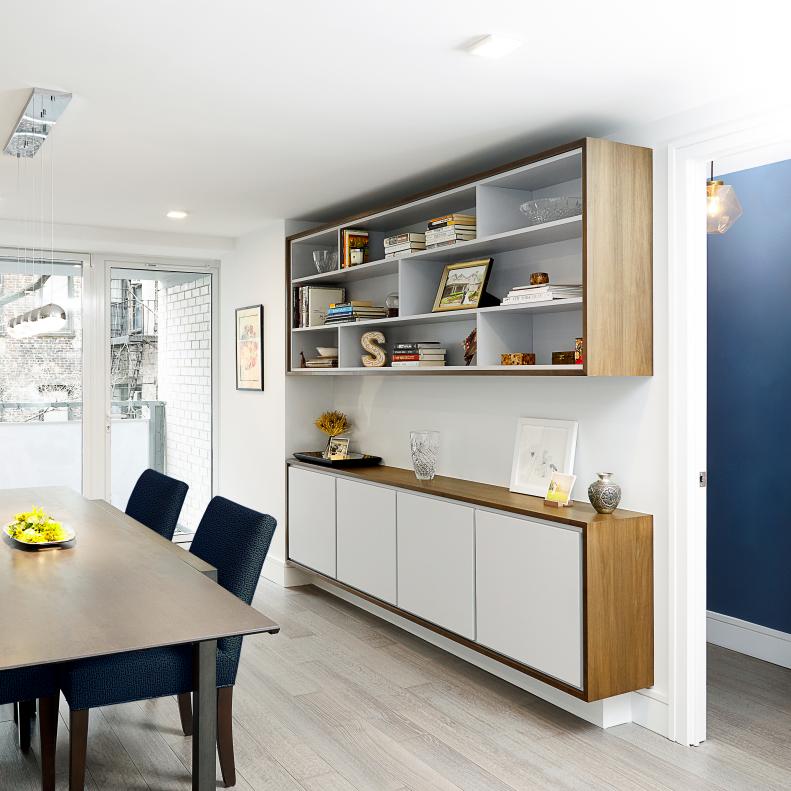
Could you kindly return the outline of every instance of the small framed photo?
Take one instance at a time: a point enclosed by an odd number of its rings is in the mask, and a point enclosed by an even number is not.
[[[519,418],[515,440],[510,487],[510,491],[546,498],[553,473],[573,474],[578,425],[577,421],[571,421],[531,418]]]
[[[544,499],[548,502],[566,506],[571,502],[571,493],[576,479],[576,475],[556,472],[550,476],[550,482]]]
[[[236,309],[235,313],[236,361],[236,389],[263,391],[264,387],[263,368],[263,305],[254,305]]]
[[[493,259],[485,258],[445,266],[439,285],[432,312],[437,312],[476,308],[480,306],[486,292]]]
[[[329,441],[327,451],[327,458],[334,460],[342,460],[348,458],[350,439],[342,437],[332,437]]]

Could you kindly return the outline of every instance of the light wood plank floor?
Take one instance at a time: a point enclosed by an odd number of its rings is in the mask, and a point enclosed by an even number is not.
[[[709,741],[697,748],[685,749],[635,725],[622,726],[603,732],[330,595],[310,587],[287,590],[262,582],[255,604],[282,624],[280,636],[247,639],[235,695],[235,738],[239,791],[503,791],[621,789],[708,789],[720,791],[791,788],[791,671],[710,646]],[[87,788],[96,791],[189,789],[190,740],[181,735],[175,700],[163,699],[91,711]],[[38,791],[38,743],[27,757],[17,751],[8,706],[0,708],[0,789]],[[58,746],[58,789],[67,789],[67,710],[63,706]]]

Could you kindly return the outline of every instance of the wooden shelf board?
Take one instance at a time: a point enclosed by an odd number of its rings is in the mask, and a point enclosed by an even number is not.
[[[580,215],[547,223],[521,228],[457,243],[451,246],[426,250],[399,258],[383,259],[356,266],[327,273],[312,275],[292,280],[292,286],[328,281],[351,282],[398,272],[398,261],[426,259],[440,261],[449,261],[470,255],[478,255],[485,256],[578,238],[582,239],[582,217]]]
[[[515,493],[504,487],[445,476],[436,476],[432,481],[419,481],[411,469],[381,465],[368,467],[323,467],[302,462],[295,459],[287,459],[289,465],[311,470],[446,498],[463,502],[476,506],[578,527],[586,529],[593,525],[614,524],[620,521],[648,515],[620,509],[609,515],[599,514],[588,504],[578,500],[570,507],[556,508],[545,505],[543,498]]]

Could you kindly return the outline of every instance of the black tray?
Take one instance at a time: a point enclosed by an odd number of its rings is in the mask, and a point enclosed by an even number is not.
[[[322,455],[322,451],[306,451],[304,452],[296,452],[292,455],[298,460],[309,463],[329,467],[357,467],[374,466],[382,463],[382,458],[374,455],[354,453],[350,453],[348,457],[344,459],[330,459],[326,458]]]

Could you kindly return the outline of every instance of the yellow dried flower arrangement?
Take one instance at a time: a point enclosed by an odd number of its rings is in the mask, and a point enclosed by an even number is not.
[[[326,411],[315,420],[315,426],[331,438],[342,434],[352,427],[347,417],[344,413],[337,411]]]
[[[325,457],[329,456],[331,442],[333,438],[347,431],[352,427],[346,415],[339,411],[328,411],[323,413],[316,419],[315,424],[322,432],[328,435],[328,441],[323,453]]]

